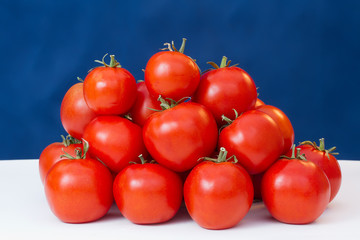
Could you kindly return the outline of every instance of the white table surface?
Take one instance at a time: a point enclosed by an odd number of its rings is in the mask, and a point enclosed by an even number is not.
[[[0,240],[15,239],[82,239],[86,240],[93,239],[109,240],[114,239],[128,240],[133,239],[149,240],[154,239],[158,240],[165,239],[171,240],[178,239],[195,239],[199,240],[222,239],[226,240],[235,239],[245,240],[254,239],[283,239],[292,240],[299,239],[303,240],[316,239],[360,239],[360,161],[350,161],[340,160],[343,177],[342,185],[338,194],[318,220],[311,224],[305,225],[291,225],[278,222],[271,217],[262,203],[254,203],[249,212],[241,222],[233,228],[225,230],[207,230],[200,227],[191,219],[183,206],[173,219],[167,223],[154,225],[135,225],[122,217],[115,204],[105,217],[95,222],[83,224],[67,224],[60,221],[53,215],[48,206],[38,172],[38,160],[0,160]]]

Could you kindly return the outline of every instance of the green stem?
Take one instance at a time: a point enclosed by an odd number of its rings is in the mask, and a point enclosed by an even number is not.
[[[140,158],[141,162],[141,164],[145,164],[146,162],[146,161],[141,153],[138,157]]]
[[[221,61],[220,68],[228,67],[227,66],[227,57],[225,56],[223,56]]]
[[[184,53],[186,41],[188,39],[184,38],[182,40],[182,44],[179,50],[180,53]]]
[[[323,138],[319,139],[319,141],[320,145],[319,143],[319,149],[320,151],[324,151],[325,149],[325,147],[324,138]]]

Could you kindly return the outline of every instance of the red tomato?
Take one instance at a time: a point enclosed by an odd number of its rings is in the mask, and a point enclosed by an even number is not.
[[[147,118],[155,112],[157,112],[151,109],[161,110],[160,103],[157,99],[158,98],[153,98],[151,97],[145,84],[145,82],[138,82],[137,85],[137,98],[134,104],[129,113],[134,123],[139,124],[137,125],[143,126]]]
[[[228,151],[230,155],[235,155],[242,166],[251,174],[256,174],[264,171],[275,161],[279,158],[283,150],[283,143],[284,145],[283,137],[279,128],[274,120],[268,115],[262,112],[255,110],[251,110],[242,114],[229,125],[222,130],[219,137],[219,147],[223,147]]]
[[[317,165],[324,171],[328,178],[331,186],[331,193],[330,202],[334,199],[340,189],[342,177],[341,170],[340,166],[337,160],[333,155],[338,153],[330,153],[336,148],[334,147],[329,150],[325,150],[324,138],[322,138],[318,147],[315,142],[306,141],[302,143],[302,145],[296,147],[301,149],[300,153],[305,155],[308,160],[313,162]]]
[[[283,136],[284,142],[284,148],[282,152],[284,154],[286,154],[291,148],[294,143],[294,130],[292,125],[289,119],[284,112],[279,109],[279,108],[269,105],[263,105],[256,108],[256,109],[267,114],[272,118],[273,118],[278,125],[280,129]]]
[[[142,131],[141,127],[124,118],[117,116],[98,116],[87,125],[84,134],[84,139],[88,141],[90,145],[89,153],[93,156],[97,157],[115,173],[119,172],[131,162],[138,162],[138,156],[142,154],[146,155],[146,150],[142,138]]]
[[[63,141],[64,142],[58,142],[52,143],[45,148],[42,152],[39,158],[39,169],[40,177],[43,184],[46,176],[48,172],[53,165],[59,161],[62,160],[61,155],[63,155],[64,151],[70,153],[75,152],[73,151],[77,148],[82,148],[82,146],[81,141],[74,139],[69,136],[66,137],[66,140],[62,135]]]
[[[114,55],[111,55],[111,62],[108,66],[103,59],[102,63],[106,66],[97,67],[90,71],[84,81],[84,97],[89,107],[98,115],[120,115],[128,112],[136,100],[136,81],[132,74],[127,70],[121,67],[118,62],[114,59]]]
[[[103,164],[96,160],[89,158],[83,159],[65,159],[56,163],[49,172],[45,180],[45,192],[48,203],[52,211],[61,221],[69,223],[81,223],[94,221],[104,216],[110,208],[113,202],[112,186],[113,178],[109,170]]]
[[[188,170],[195,166],[198,162],[199,158],[207,156],[213,152],[216,146],[218,134],[218,130],[214,119],[210,112],[203,106],[199,104],[191,102],[185,102],[174,107],[151,115],[143,127],[143,136],[145,145],[150,154],[157,162],[174,171],[181,172]]]
[[[118,207],[123,216],[132,222],[138,224],[151,224],[164,222],[169,220],[174,217],[180,207],[182,200],[182,181],[179,176],[175,173],[158,164],[144,162],[143,164],[132,164],[121,171],[114,180],[113,191],[115,200]]]
[[[224,229],[233,227],[241,221],[250,209],[253,199],[253,187],[251,179],[249,175],[244,168],[237,164],[224,161],[215,162],[211,161],[205,161],[200,163],[193,168],[186,180],[184,186],[184,200],[188,211],[192,219],[203,228],[212,229]]]
[[[262,180],[261,192],[263,201],[266,207],[274,218],[281,222],[293,224],[306,224],[314,221],[323,213],[327,206],[330,198],[330,184],[328,179],[325,174],[314,162],[297,159],[291,159],[281,158],[272,165],[265,173]]]
[[[165,98],[170,98],[177,101],[184,97],[189,97],[193,95],[200,81],[200,71],[196,63],[189,57],[183,54],[186,39],[183,39],[183,44],[179,51],[168,46],[170,51],[164,51],[154,54],[149,60],[146,66],[145,73],[145,83],[151,95],[156,98],[160,95]]]
[[[221,66],[213,70],[211,70],[202,75],[199,86],[194,96],[193,101],[204,105],[212,112],[219,127],[225,123],[222,120],[222,114],[230,118],[235,118],[233,108],[239,113],[241,113],[254,108],[257,97],[257,92],[255,84],[251,77],[243,69],[236,67],[227,67],[226,64],[227,59],[224,56]]]
[[[86,126],[91,120],[95,118],[96,114],[89,108],[84,98],[83,89],[83,83],[77,83],[70,88],[66,93],[62,101],[60,111],[61,121],[64,128],[67,132],[69,134],[75,138],[80,139],[82,138],[84,130]]]

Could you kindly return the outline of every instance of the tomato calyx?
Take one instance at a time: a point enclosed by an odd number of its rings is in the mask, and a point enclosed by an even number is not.
[[[234,121],[239,117],[239,115],[236,109],[233,109],[234,113],[235,113],[235,117],[234,120],[233,120],[227,117],[223,114],[222,117],[222,121],[223,121],[227,122],[219,128],[219,132],[221,132],[222,129],[232,124],[233,122]]]
[[[168,47],[160,49],[161,50],[168,50],[172,52],[175,51],[173,52],[178,52],[184,54],[185,46],[187,38],[186,40],[186,38],[182,38],[182,44],[179,50],[177,50],[174,44],[174,41],[171,41],[171,45],[170,43],[164,43],[164,45]]]
[[[110,55],[110,64],[105,63],[104,58],[105,60],[105,58],[108,54],[107,52],[103,57],[101,61],[99,60],[95,60],[95,62],[99,63],[105,66],[106,67],[116,68],[120,68],[122,67],[119,62],[115,59],[115,55]]]
[[[61,136],[62,140],[62,144],[66,147],[70,146],[72,144],[81,144],[81,141],[75,138],[70,135],[67,135],[65,138],[62,134]]]
[[[198,160],[201,161],[199,160],[211,161],[217,163],[229,162],[232,158],[233,159],[232,163],[237,163],[238,161],[235,155],[230,156],[232,157],[227,158],[227,155],[228,151],[223,147],[221,147],[217,158],[203,157]]]
[[[210,61],[206,63],[210,65],[214,68],[213,69],[211,68],[204,71],[201,73],[203,74],[209,71],[216,69],[224,68],[229,67],[234,67],[238,65],[239,64],[235,64],[230,66],[231,60],[228,61],[227,57],[225,56],[223,56],[221,61],[220,66],[215,63],[216,62]]]
[[[137,157],[139,157],[141,162],[140,163],[141,164],[151,163],[152,164],[156,163],[156,161],[154,160],[149,161],[144,158],[143,155],[144,154],[141,154]],[[132,164],[140,164],[137,162],[136,162],[131,161],[131,162],[128,163]]]
[[[285,155],[280,156],[280,158],[291,160],[294,159],[305,161],[308,161],[305,156],[305,154],[301,154],[301,152],[300,154],[301,148],[296,148],[295,143],[292,148],[292,155],[290,157]]]
[[[332,152],[336,150],[336,148],[335,146],[329,149],[325,149],[325,142],[324,138],[320,138],[322,139],[319,139],[319,147],[314,140],[313,142],[310,141],[304,141],[299,144],[302,145],[309,145],[313,147],[315,149],[319,151],[324,152],[328,159],[330,159],[329,153],[330,154],[335,155],[339,155],[339,153],[337,152]]]
[[[79,147],[74,150],[75,152],[75,156],[73,156],[68,153],[63,149],[61,150],[65,153],[59,157],[61,158],[65,158],[73,160],[76,159],[86,159],[86,155],[88,151],[89,147],[89,143],[84,139],[82,139],[83,145],[83,149],[82,149]]]
[[[190,97],[184,97],[177,101],[174,100],[170,98],[166,98],[164,99],[160,94],[157,100],[160,101],[160,107],[163,109],[161,110],[149,108],[148,109],[155,111],[161,111],[169,109],[174,107],[178,105],[184,101],[189,100],[192,98]]]

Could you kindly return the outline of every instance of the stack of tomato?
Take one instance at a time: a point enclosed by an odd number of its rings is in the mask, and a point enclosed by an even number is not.
[[[167,221],[174,217],[183,201],[191,218],[202,227],[210,229],[221,229],[233,227],[247,214],[255,198],[262,199],[266,207],[274,218],[284,223],[303,224],[312,222],[320,216],[337,193],[341,182],[341,171],[332,149],[325,150],[323,138],[318,146],[313,142],[305,141],[295,148],[294,141],[294,130],[288,117],[278,108],[264,103],[258,99],[256,86],[249,74],[223,57],[220,66],[210,61],[214,68],[202,73],[193,59],[184,54],[185,40],[178,51],[173,44],[166,44],[167,48],[153,55],[146,64],[145,81],[137,83],[131,73],[120,65],[112,54],[109,64],[105,63],[105,57],[99,62],[103,65],[90,70],[84,81],[73,85],[64,96],[61,106],[61,121],[69,136],[63,139],[63,143],[52,143],[43,150],[39,160],[40,174],[50,208],[57,217],[64,222],[75,223],[94,221],[104,216],[115,201],[123,216],[136,224],[153,224]]]

